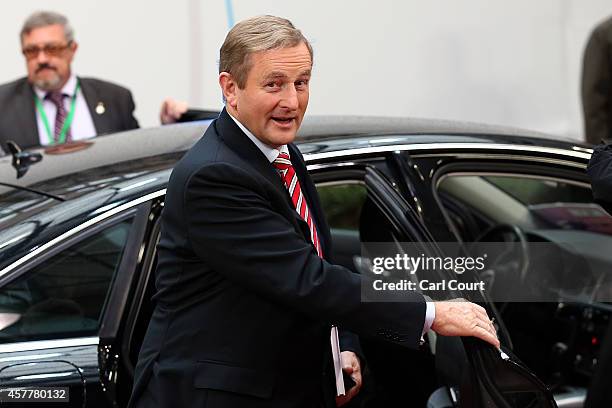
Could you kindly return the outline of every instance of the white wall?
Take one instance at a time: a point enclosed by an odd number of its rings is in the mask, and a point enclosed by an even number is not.
[[[160,102],[166,95],[184,99],[194,106],[219,109],[221,105],[217,82],[218,50],[228,29],[227,3],[231,3],[236,21],[252,15],[268,13],[289,17],[311,40],[315,50],[315,70],[311,91],[310,113],[432,117],[475,121],[524,127],[582,139],[582,120],[579,91],[582,51],[589,32],[596,23],[612,13],[612,3],[608,0],[461,0],[402,1],[384,0],[313,0],[309,2],[268,0],[183,0],[174,2],[134,0],[127,1],[25,0],[3,5],[0,33],[3,62],[0,66],[0,81],[16,78],[26,71],[19,51],[18,32],[25,17],[35,9],[50,8],[64,13],[72,20],[80,46],[75,65],[76,72],[118,82],[132,88],[137,104],[137,116],[143,126],[155,126]]]

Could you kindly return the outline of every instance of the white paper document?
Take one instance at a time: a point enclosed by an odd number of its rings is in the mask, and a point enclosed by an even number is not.
[[[337,392],[337,396],[342,396],[346,394],[345,386],[343,376],[341,354],[339,340],[338,328],[335,325],[331,327],[330,339],[334,368],[335,379]]]

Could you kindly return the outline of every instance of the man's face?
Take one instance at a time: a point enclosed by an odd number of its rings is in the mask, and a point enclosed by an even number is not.
[[[259,52],[250,55],[251,68],[248,74],[244,89],[239,89],[229,74],[225,73],[227,81],[222,80],[224,72],[220,78],[221,83],[227,102],[228,111],[254,134],[261,141],[272,147],[276,147],[292,142],[300,125],[307,107],[309,98],[309,83],[312,66],[312,60],[306,44],[302,43],[296,47],[282,48]]]
[[[70,65],[77,47],[75,42],[68,43],[66,39],[63,27],[58,24],[33,29],[30,33],[22,35],[22,50],[26,58],[26,62],[28,73],[28,78],[31,83],[44,90],[48,91],[61,89],[70,77],[71,72]]]

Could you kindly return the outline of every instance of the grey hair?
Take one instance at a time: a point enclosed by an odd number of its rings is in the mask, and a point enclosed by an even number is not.
[[[57,24],[63,26],[64,32],[67,42],[72,42],[74,39],[74,31],[67,18],[63,15],[59,13],[51,11],[38,11],[31,14],[25,21],[21,30],[20,39],[23,40],[23,37],[28,34],[34,29]]]
[[[220,51],[219,72],[228,72],[234,77],[239,88],[243,89],[246,83],[246,79],[251,66],[249,57],[253,53],[275,49],[296,46],[303,43],[307,46],[312,61],[313,53],[312,47],[301,31],[295,28],[291,21],[280,17],[265,15],[250,18],[240,22],[231,29],[227,35]]]

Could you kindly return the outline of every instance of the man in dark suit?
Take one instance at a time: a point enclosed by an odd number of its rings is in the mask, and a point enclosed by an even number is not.
[[[324,260],[330,249],[330,237],[314,186],[308,175],[300,153],[292,143],[308,104],[313,51],[303,35],[286,19],[263,15],[240,22],[228,33],[220,53],[220,84],[227,105],[196,145],[179,161],[170,178],[163,215],[156,274],[155,308],[139,355],[131,406],[146,407],[317,407],[334,405],[334,377],[330,373],[330,326],[335,323],[342,328],[340,343],[342,364],[358,384],[335,403],[341,405],[354,396],[361,385],[358,339],[343,329],[369,336],[416,348],[424,331],[430,328],[447,335],[476,335],[497,346],[497,338],[484,309],[467,302],[426,303],[418,293],[405,294],[412,302],[403,303],[361,302],[362,276]]]
[[[72,73],[71,64],[78,47],[71,27],[65,16],[57,13],[44,11],[32,14],[25,22],[20,35],[22,51],[26,60],[28,76],[0,86],[0,148],[6,150],[6,142],[13,140],[23,149],[39,145],[52,145],[94,137],[98,135],[137,128],[139,124],[133,115],[135,105],[130,91],[118,85],[96,79],[77,77]],[[168,99],[161,108],[162,123],[174,122],[186,108],[186,104]]]
[[[589,38],[584,52],[583,63],[581,89],[585,128],[585,137],[587,142],[597,144],[604,140],[612,139],[612,16],[596,26]]]

